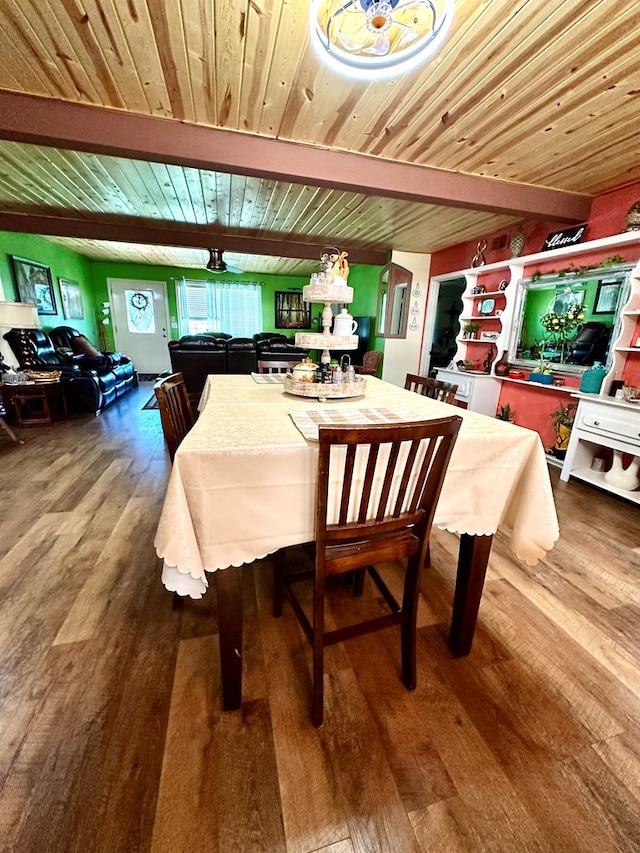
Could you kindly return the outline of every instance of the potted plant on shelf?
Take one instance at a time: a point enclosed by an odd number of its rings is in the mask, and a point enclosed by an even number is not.
[[[577,403],[568,403],[550,414],[556,435],[556,439],[551,451],[556,458],[561,459],[565,458],[571,432],[574,423],[577,406]]]
[[[476,336],[480,328],[480,323],[472,321],[465,325],[463,332],[463,337],[469,339],[474,339]]]
[[[509,403],[499,406],[498,410],[495,416],[497,419],[513,423],[514,413],[511,408]]]
[[[551,385],[553,381],[553,375],[550,363],[541,356],[539,366],[529,374],[529,381],[538,383]]]

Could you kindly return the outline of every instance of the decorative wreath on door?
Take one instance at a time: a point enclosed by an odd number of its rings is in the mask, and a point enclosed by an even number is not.
[[[147,295],[139,291],[134,293],[131,297],[131,302],[132,306],[141,311],[146,309],[149,303],[149,299]]]

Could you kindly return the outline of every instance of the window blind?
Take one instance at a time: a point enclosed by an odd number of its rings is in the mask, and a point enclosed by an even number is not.
[[[259,283],[242,281],[205,281],[182,279],[176,283],[178,311],[178,323],[180,335],[195,334],[207,332],[225,332],[235,337],[250,337],[262,329],[262,288]]]

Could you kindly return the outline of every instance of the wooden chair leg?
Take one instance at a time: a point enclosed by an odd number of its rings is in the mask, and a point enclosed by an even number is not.
[[[366,569],[359,569],[354,572],[353,591],[354,596],[358,597],[362,595],[363,593],[365,577],[366,573]]]
[[[407,689],[415,690],[417,678],[416,667],[416,647],[418,592],[421,567],[417,558],[410,558],[407,565],[402,605],[403,619],[401,626],[401,642],[402,680]]]
[[[284,550],[279,550],[274,554],[273,561],[273,591],[272,608],[273,616],[277,618],[282,616],[283,610],[283,600],[284,596],[283,579],[286,568],[286,562]]]
[[[313,669],[312,678],[313,682],[312,691],[312,722],[317,728],[323,724],[323,705],[324,645],[324,577],[316,575],[314,582],[313,627]]]

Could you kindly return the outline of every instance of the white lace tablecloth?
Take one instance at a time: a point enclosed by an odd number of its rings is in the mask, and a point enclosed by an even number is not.
[[[480,535],[494,534],[499,526],[510,535],[510,547],[518,558],[532,565],[550,549],[560,535],[544,450],[536,432],[429,399],[369,376],[366,396],[356,401],[348,399],[320,402],[287,394],[279,384],[256,384],[250,376],[220,375],[210,377],[201,402],[199,419],[176,453],[155,541],[156,552],[164,559],[163,582],[168,589],[197,599],[207,588],[206,572],[249,563],[284,546],[306,542],[314,537],[317,443],[305,440],[291,418],[290,411],[387,408],[409,410],[408,420],[460,414],[463,422],[448,470],[435,517],[435,525],[453,532]]]

